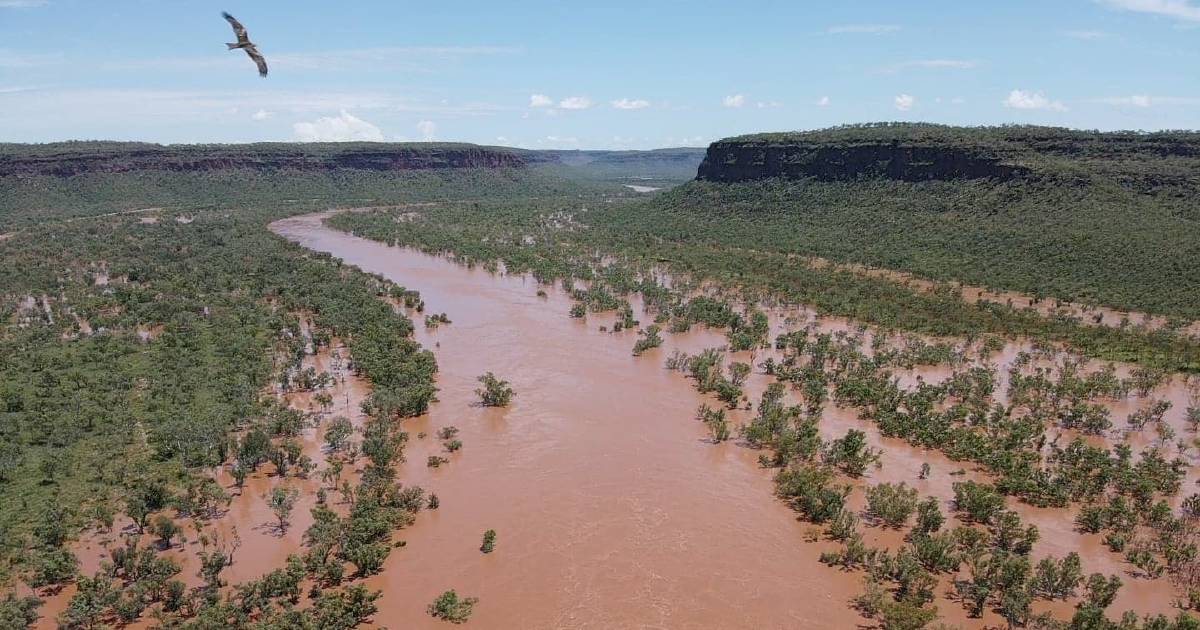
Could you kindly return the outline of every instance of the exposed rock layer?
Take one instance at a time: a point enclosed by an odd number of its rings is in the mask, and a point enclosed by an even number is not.
[[[884,178],[908,181],[989,178],[1007,180],[1027,175],[1028,169],[1005,163],[1001,158],[963,148],[907,145],[896,143],[863,144],[851,146],[833,146],[815,143],[780,144],[731,140],[712,143],[698,171],[698,179],[723,182],[740,182],[774,177],[795,178],[813,178],[825,181],[849,181],[864,178]]]
[[[231,145],[175,146],[115,144],[110,147],[103,144],[89,144],[77,147],[69,143],[57,146],[45,145],[35,152],[0,154],[0,176],[49,176],[68,177],[88,173],[119,173],[139,171],[200,172],[240,169],[314,171],[341,169],[392,171],[461,168],[519,168],[530,162],[520,153],[495,148],[470,145],[438,145],[422,146],[387,144],[370,145],[362,144],[331,148],[326,145]]]

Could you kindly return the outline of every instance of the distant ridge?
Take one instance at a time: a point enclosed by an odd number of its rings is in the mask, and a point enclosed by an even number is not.
[[[1159,177],[1175,181],[1192,177],[1200,163],[1200,134],[1193,132],[1103,132],[1032,126],[959,127],[918,123],[876,123],[807,131],[744,135],[713,142],[698,170],[697,179],[721,182],[750,181],[771,178],[811,178],[823,181],[851,181],[863,178],[882,178],[909,181],[988,179],[1004,181],[1030,177],[1048,177],[1106,173],[1127,180],[1154,181]]]

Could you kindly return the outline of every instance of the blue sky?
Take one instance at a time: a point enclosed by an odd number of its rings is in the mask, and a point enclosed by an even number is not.
[[[323,0],[0,0],[0,141],[37,142],[67,139],[122,139],[164,142],[227,142],[313,140],[448,140],[542,148],[645,148],[705,144],[720,137],[749,132],[816,128],[852,122],[914,120],[959,124],[1035,123],[1098,129],[1200,128],[1200,0],[919,0],[733,1],[679,0],[535,1]],[[271,77],[261,80],[246,55],[223,46],[234,38],[219,12],[226,9],[242,20],[272,66]]]

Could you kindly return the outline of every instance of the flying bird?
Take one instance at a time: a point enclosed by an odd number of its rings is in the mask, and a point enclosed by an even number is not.
[[[227,12],[223,12],[222,15],[231,25],[237,39],[237,43],[227,43],[228,50],[243,49],[247,54],[256,64],[261,77],[266,77],[268,74],[268,68],[265,59],[258,50],[255,44],[250,41],[246,29],[240,22]]]

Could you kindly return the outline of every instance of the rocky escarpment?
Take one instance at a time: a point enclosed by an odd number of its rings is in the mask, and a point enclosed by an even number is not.
[[[958,127],[923,123],[873,123],[807,131],[757,134],[725,139],[711,145],[698,171],[698,179],[722,182],[736,182],[770,178],[809,178],[821,181],[847,181],[876,178],[909,181],[988,179],[998,181],[1034,179],[1070,185],[1084,179],[1111,182],[1151,194],[1166,186],[1200,187],[1200,133],[1177,131],[1151,132],[1104,132],[1037,126]]]
[[[201,172],[229,170],[267,170],[320,171],[340,169],[375,171],[393,171],[468,168],[522,168],[528,161],[519,153],[498,148],[461,144],[398,144],[376,143],[333,144],[167,145],[116,143],[62,143],[55,145],[26,145],[20,150],[0,150],[0,176],[43,176],[68,177],[91,173],[123,173],[140,171]]]
[[[899,142],[873,142],[840,146],[808,141],[783,142],[733,139],[712,144],[698,170],[698,179],[721,182],[738,182],[777,177],[788,178],[812,178],[824,181],[850,181],[865,178],[884,178],[914,182],[931,180],[988,178],[1008,180],[1027,175],[1029,169],[1004,162],[1001,157],[968,148],[917,145]]]

